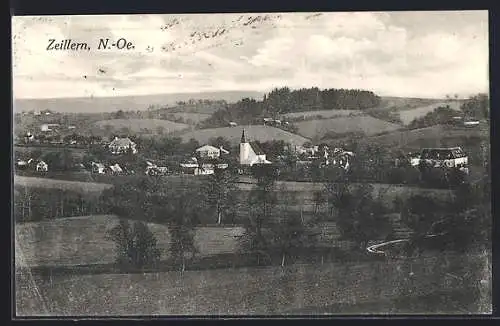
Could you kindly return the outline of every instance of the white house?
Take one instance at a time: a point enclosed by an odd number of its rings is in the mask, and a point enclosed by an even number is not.
[[[36,167],[36,171],[41,172],[47,172],[48,170],[48,164],[43,161],[41,161],[37,163]]]
[[[30,159],[26,161],[21,159],[17,160],[16,165],[19,169],[23,169],[27,168],[31,163],[32,165],[33,160],[31,157]]]
[[[340,148],[335,148],[331,159],[331,164],[336,165],[346,170],[349,170],[351,163],[350,165],[351,160],[355,155],[353,152],[349,151],[345,151],[344,149]],[[327,165],[330,164],[330,160],[328,158],[327,161]]]
[[[266,155],[255,142],[248,142],[245,136],[245,132],[243,128],[242,135],[240,145],[240,157],[239,161],[240,165],[248,166],[252,166],[255,164],[270,164],[271,162],[266,159]]]
[[[112,140],[108,146],[109,149],[112,154],[121,154],[125,153],[129,150],[132,150],[133,155],[134,154],[138,153],[137,152],[136,144],[127,137],[123,138],[121,138],[115,137],[113,141]]]
[[[59,128],[60,125],[58,124],[42,124],[40,127],[41,131],[46,132],[51,131],[55,129]]]
[[[34,136],[31,132],[27,132],[25,136],[25,141],[28,142],[34,141]]]
[[[230,152],[221,147],[219,148],[209,145],[205,145],[201,147],[197,149],[196,148],[196,153],[202,158],[218,158],[223,154],[227,154]]]
[[[122,173],[123,171],[123,169],[117,164],[113,164],[115,165],[110,165],[109,167],[112,172],[112,173],[117,174]]]
[[[213,164],[209,163],[200,163],[194,156],[192,158],[181,163],[180,166],[182,167],[183,173],[187,174],[202,175],[207,175],[214,174],[216,168],[220,169],[224,169],[228,168],[228,164],[226,163]]]
[[[104,164],[100,163],[92,162],[91,164],[92,168],[92,172],[94,173],[101,174],[105,174],[105,168]]]

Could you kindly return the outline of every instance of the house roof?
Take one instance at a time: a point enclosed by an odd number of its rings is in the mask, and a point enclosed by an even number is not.
[[[201,151],[216,151],[220,149],[210,145],[205,145],[201,147],[197,149],[196,148],[196,152]]]
[[[250,142],[250,144],[256,155],[262,155],[266,154],[264,152],[256,142]]]
[[[108,145],[113,146],[128,146],[134,144],[128,137],[124,138],[116,138]]]

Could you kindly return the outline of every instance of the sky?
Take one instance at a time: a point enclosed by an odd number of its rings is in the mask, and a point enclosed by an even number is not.
[[[384,96],[443,98],[447,95],[467,96],[481,92],[488,92],[489,84],[488,72],[489,48],[487,11],[456,11],[452,12],[395,12],[211,14],[79,16],[17,16],[12,19],[13,65],[13,98],[43,98],[98,97],[242,90],[266,92],[273,88],[287,86],[293,89],[305,87],[367,89]],[[46,51],[49,39],[85,42],[91,47],[90,51]],[[115,40],[124,38],[136,47],[131,50],[97,50],[99,38]]]

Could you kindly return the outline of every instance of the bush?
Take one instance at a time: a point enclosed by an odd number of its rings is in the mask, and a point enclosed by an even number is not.
[[[127,220],[120,220],[119,224],[109,231],[108,238],[114,241],[117,247],[117,264],[122,267],[134,267],[136,268],[151,267],[155,266],[160,260],[160,252],[157,246],[157,241],[152,233],[144,222],[136,221],[132,228]]]

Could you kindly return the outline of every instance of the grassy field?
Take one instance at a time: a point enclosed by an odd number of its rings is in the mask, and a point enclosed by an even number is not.
[[[109,184],[101,183],[84,182],[45,178],[41,177],[29,177],[14,175],[14,185],[21,187],[46,188],[55,188],[65,190],[69,190],[78,191],[82,193],[99,193],[106,189],[110,188],[114,185]]]
[[[443,102],[443,99],[433,99],[417,98],[395,97],[382,97],[380,105],[375,109],[383,109],[383,110],[395,108],[402,111],[404,110],[408,110],[420,107],[429,105],[433,105],[437,103]]]
[[[109,120],[105,120],[99,121],[94,124],[97,128],[101,129],[106,128],[105,126],[109,125],[115,131],[119,131],[123,128],[129,128],[130,131],[136,133],[146,130],[149,131],[146,133],[157,134],[159,129],[161,128],[163,133],[169,133],[190,128],[190,126],[186,124],[173,122],[172,121],[157,119],[111,119]]]
[[[389,307],[365,306],[363,313],[399,313],[397,301],[403,298],[427,296],[440,291],[451,291],[461,288],[463,284],[452,279],[447,272],[459,278],[464,275],[469,267],[478,263],[484,265],[487,261],[481,256],[448,255],[443,254],[438,257],[423,257],[416,259],[389,262],[302,264],[291,265],[285,268],[273,267],[226,269],[215,270],[134,274],[69,275],[52,277],[44,280],[25,274],[20,276],[16,285],[16,309],[18,315],[39,314],[64,316],[147,315],[154,314],[175,315],[290,314],[307,307],[327,307],[335,304],[358,305],[393,300],[394,304]],[[484,302],[480,309],[476,306],[470,313],[491,313],[491,298],[484,295],[478,298],[468,297],[475,302]],[[34,288],[39,292],[39,303],[28,306],[25,302],[35,297]],[[444,300],[435,304],[443,310],[449,308]],[[453,312],[460,313],[460,308],[455,308]],[[413,272],[413,278],[409,278],[409,271]],[[490,285],[491,276],[486,279]]]
[[[405,125],[407,125],[412,122],[415,118],[419,118],[424,116],[428,113],[433,111],[436,108],[442,106],[448,106],[458,112],[459,114],[461,102],[457,101],[453,101],[451,102],[442,102],[434,103],[429,105],[413,108],[414,109],[403,110],[399,112],[400,118]]]
[[[398,125],[368,116],[357,116],[355,117],[345,117],[330,119],[313,120],[294,123],[298,128],[298,134],[308,138],[321,137],[325,136],[328,132],[332,132],[338,134],[356,132],[363,133],[367,135],[372,135],[396,130],[402,128]]]
[[[460,146],[457,143],[457,138],[464,137],[479,137],[489,139],[489,126],[483,124],[483,126],[476,128],[453,127],[449,126],[439,125],[423,128],[411,130],[397,131],[378,136],[375,136],[364,139],[364,141],[392,147],[392,146],[403,147],[428,147],[451,146]]]
[[[23,266],[56,265],[101,264],[113,263],[115,259],[115,244],[106,238],[106,231],[116,226],[119,220],[116,216],[100,215],[95,216],[63,218],[50,221],[22,223],[15,226],[16,248],[16,257],[23,257],[23,260],[16,260],[16,266]],[[202,227],[197,229],[195,236],[195,242],[199,250],[199,256],[206,256],[224,253],[234,253],[237,247],[237,236],[243,232],[242,227]],[[162,255],[161,259],[167,259],[169,255],[168,251],[170,238],[167,226],[149,222],[148,226],[158,241],[158,247],[161,251]]]
[[[179,101],[188,101],[192,99],[226,100],[228,103],[235,102],[245,97],[255,98],[257,99],[262,98],[263,94],[259,92],[249,91],[221,91],[219,92],[178,93],[123,96],[101,97],[87,97],[43,99],[14,99],[14,108],[16,112],[33,110],[40,110],[40,108],[47,108],[55,111],[66,112],[86,112],[84,113],[108,112],[120,110],[145,110],[152,105],[162,106],[169,105],[174,105]]]
[[[14,146],[14,159],[18,155],[30,154],[34,151],[40,150],[43,155],[54,152],[62,152],[66,147],[43,146]],[[88,148],[77,148],[67,147],[67,148],[71,153],[74,158],[81,160],[88,152]]]
[[[201,122],[211,117],[211,114],[201,113],[180,112],[174,112],[170,113],[170,111],[167,116],[167,120],[168,118],[169,120],[172,115],[173,119],[177,119],[182,118],[185,124],[196,124]]]
[[[295,112],[284,114],[283,117],[285,119],[294,119],[301,118],[305,119],[318,116],[322,116],[323,118],[327,118],[342,117],[352,115],[360,115],[364,113],[359,110],[318,110],[314,111]]]
[[[247,126],[242,126],[218,128],[203,129],[187,132],[180,134],[180,137],[182,137],[183,141],[189,141],[192,137],[204,145],[210,138],[223,137],[230,141],[234,145],[240,144],[242,132],[243,128],[247,137],[250,141],[258,141],[263,142],[275,140],[282,140],[297,145],[301,145],[310,140],[303,137],[274,127],[259,125],[249,125]]]

